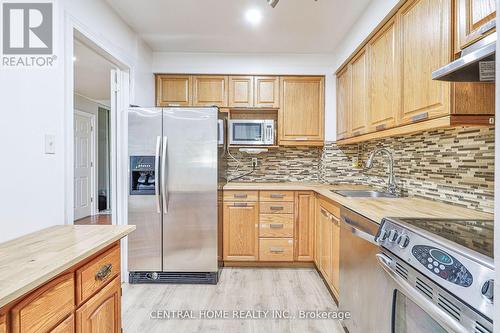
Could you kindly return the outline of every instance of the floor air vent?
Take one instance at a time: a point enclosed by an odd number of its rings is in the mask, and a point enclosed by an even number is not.
[[[415,287],[425,294],[428,298],[432,300],[433,298],[433,288],[429,286],[429,285],[418,278],[416,278],[416,282]]]
[[[475,325],[475,329],[474,333],[492,333],[492,330],[489,329],[484,326],[478,322],[476,320]]]
[[[219,275],[217,272],[201,272],[197,273],[185,272],[129,272],[129,283],[134,284],[206,284],[217,284]]]
[[[450,301],[443,296],[444,295],[439,294],[438,297],[438,306],[439,306],[448,313],[452,316],[459,321],[460,321],[461,314],[461,310],[455,305]]]

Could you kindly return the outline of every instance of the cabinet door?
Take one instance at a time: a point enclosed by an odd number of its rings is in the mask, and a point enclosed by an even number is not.
[[[314,212],[315,204],[314,193],[310,192],[297,192],[296,195],[295,205],[296,225],[295,241],[296,247],[295,260],[300,261],[313,261],[314,247]]]
[[[120,277],[118,276],[111,282],[94,296],[81,306],[76,312],[76,332],[81,333],[119,333],[121,330],[121,294]]]
[[[342,71],[337,74],[337,87],[336,85],[337,93],[337,136],[336,134],[337,140],[344,139],[350,137],[350,131],[349,126],[351,110],[351,77],[352,79],[351,70],[351,66],[346,66]]]
[[[339,290],[340,284],[339,282],[340,278],[340,221],[334,215],[333,219],[332,230],[332,286],[334,290],[334,294],[338,297],[340,289]]]
[[[254,79],[254,85],[255,101],[254,106],[256,107],[275,108],[279,108],[279,78],[272,76],[256,76]]]
[[[0,315],[0,333],[7,333],[7,324],[6,315],[2,315],[4,314]]]
[[[496,16],[496,4],[495,0],[457,0],[456,5],[456,17],[457,27],[456,53],[468,46],[490,34],[497,30],[489,24],[486,27],[485,24],[495,20]]]
[[[431,79],[432,72],[449,62],[451,50],[450,35],[451,28],[450,24],[451,0],[410,0],[403,6],[398,15],[401,29],[402,89],[402,105],[400,117],[400,124],[411,123],[429,118],[433,118],[449,114],[450,110],[450,82],[435,81]]]
[[[362,49],[350,63],[352,75],[351,98],[352,101],[350,115],[350,126],[351,136],[357,136],[367,132],[367,118],[369,106],[368,101],[368,57],[365,49]]]
[[[191,95],[191,76],[187,75],[157,75],[156,80],[156,104],[161,107],[176,106],[190,106],[192,102]]]
[[[332,240],[332,227],[333,225],[327,211],[321,206],[320,213],[320,230],[322,237],[321,241],[320,270],[322,272],[323,276],[329,285],[332,285],[332,255],[333,251]]]
[[[251,76],[229,76],[229,107],[253,107],[254,103],[253,94],[254,94],[253,77]]]
[[[399,45],[398,30],[396,20],[394,17],[372,38],[368,44],[368,50],[370,62],[369,107],[369,131],[371,132],[396,126],[396,121],[398,113],[400,109],[400,88]]]
[[[254,202],[225,202],[224,207],[223,252],[223,256],[224,260],[233,261],[258,261],[258,253],[258,204]]]
[[[315,202],[314,223],[314,262],[318,270],[319,268],[320,270],[320,262],[321,242],[321,235],[320,224],[321,220],[320,213],[320,207],[319,200],[316,195],[315,198]]]
[[[324,77],[281,77],[281,107],[279,111],[279,121],[280,145],[323,145],[324,137]]]
[[[193,106],[209,106],[228,107],[228,76],[193,76]]]
[[[73,314],[72,313],[69,317],[62,322],[54,329],[49,332],[51,333],[71,333],[75,332],[75,319]]]

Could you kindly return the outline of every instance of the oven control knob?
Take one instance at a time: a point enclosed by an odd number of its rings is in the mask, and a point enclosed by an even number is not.
[[[493,279],[486,281],[483,285],[481,291],[484,297],[492,302],[493,302],[494,296],[494,280]]]
[[[388,240],[391,242],[395,242],[397,240],[398,236],[397,230],[393,229],[389,232]]]
[[[402,235],[398,238],[397,242],[399,246],[403,249],[407,247],[409,244],[409,237],[406,235]]]
[[[388,236],[388,233],[386,229],[382,229],[380,232],[379,237],[378,235],[377,241],[380,243],[386,240]]]

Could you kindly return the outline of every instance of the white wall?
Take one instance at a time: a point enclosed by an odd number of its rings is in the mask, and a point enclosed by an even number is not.
[[[335,83],[331,62],[332,60],[331,55],[283,54],[262,55],[254,54],[229,54],[207,53],[167,53],[155,52],[153,56],[153,72],[158,73],[186,73],[209,74],[258,74],[269,75],[273,74],[310,75],[326,75],[325,86],[325,135],[327,142],[335,139],[335,105],[334,101]]]
[[[154,98],[154,86],[150,63],[152,54],[132,31],[103,0],[57,0],[56,4],[55,27],[56,34],[55,49],[58,59],[55,67],[48,69],[10,69],[0,70],[0,99],[2,106],[0,112],[0,150],[2,154],[0,172],[2,176],[0,196],[0,242],[56,224],[64,224],[65,198],[65,119],[67,113],[74,110],[65,110],[65,84],[73,84],[65,78],[69,73],[64,70],[72,64],[65,64],[65,24],[69,21],[73,21],[98,38],[115,57],[125,60],[132,68],[134,81],[131,99],[134,104],[152,105]],[[56,155],[44,155],[44,134],[53,134],[56,138]]]

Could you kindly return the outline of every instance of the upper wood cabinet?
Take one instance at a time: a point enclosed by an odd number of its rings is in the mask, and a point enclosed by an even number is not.
[[[255,107],[274,108],[279,108],[280,97],[279,90],[279,78],[274,76],[255,76],[254,79],[254,96],[255,94],[254,105]]]
[[[450,59],[451,45],[450,39],[451,23],[450,19],[451,9],[451,0],[410,0],[402,7],[398,15],[401,23],[402,91],[402,104],[399,124],[405,124],[429,118],[433,118],[449,113],[450,99],[450,83],[431,79],[433,71],[448,63]]]
[[[367,46],[368,59],[370,59],[369,73],[369,98],[367,103],[369,107],[368,115],[368,120],[369,132],[389,128],[396,126],[397,118],[400,106],[400,87],[401,83],[399,55],[399,49],[400,43],[398,25],[395,17],[393,18],[371,39]],[[353,103],[355,98],[353,96]]]
[[[324,77],[280,77],[281,97],[279,115],[279,145],[324,145]]]
[[[315,198],[313,192],[297,192],[295,196],[295,208],[296,226],[295,239],[296,245],[295,260],[300,261],[314,261],[314,229],[315,207]]]
[[[191,76],[187,75],[156,75],[156,105],[161,107],[176,106],[190,106],[192,102],[191,83]]]
[[[455,43],[456,47],[455,52],[457,53],[468,46],[475,42],[496,31],[496,29],[493,24],[486,24],[496,19],[496,0],[456,0],[455,10],[456,20],[456,39]]]
[[[259,215],[258,203],[254,202],[224,202],[223,223],[223,259],[229,261],[257,261],[258,257],[259,245],[258,241],[259,233],[258,221]]]
[[[367,130],[368,125],[367,121],[369,104],[368,101],[368,57],[365,49],[364,49],[358,53],[350,65],[351,67],[352,78],[351,95],[351,107],[349,121],[348,123],[350,126],[349,130],[352,136],[356,136],[365,133]]]
[[[229,107],[254,107],[254,80],[253,76],[229,76]]]
[[[203,76],[193,76],[193,106],[209,106],[228,107],[228,76],[213,76],[205,75]]]
[[[337,73],[337,82],[336,86],[337,100],[337,112],[336,116],[337,122],[337,140],[345,139],[350,136],[350,132],[349,125],[351,114],[351,83],[352,79],[351,70],[351,66],[346,66],[344,69]]]

